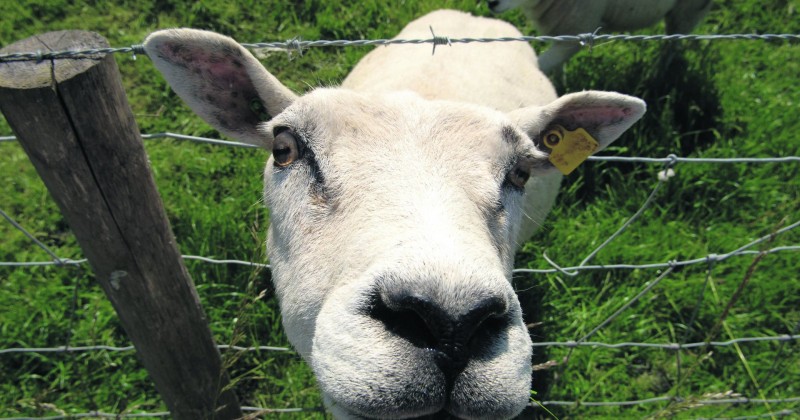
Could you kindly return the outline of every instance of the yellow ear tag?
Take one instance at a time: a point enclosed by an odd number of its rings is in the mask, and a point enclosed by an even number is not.
[[[581,128],[570,131],[559,125],[557,125],[545,134],[543,138],[545,146],[551,149],[549,161],[565,175],[569,174],[598,149],[599,143],[585,130]]]

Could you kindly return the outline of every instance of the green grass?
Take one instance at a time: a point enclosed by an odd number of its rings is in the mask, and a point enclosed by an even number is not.
[[[761,157],[800,155],[799,46],[795,43],[748,41],[706,41],[681,44],[671,51],[662,43],[614,43],[597,45],[572,59],[555,83],[560,92],[594,89],[616,90],[646,98],[649,114],[607,153],[632,156]],[[580,347],[571,351],[569,363],[560,363],[570,350],[562,347],[536,348],[536,363],[553,359],[561,364],[536,374],[536,400],[621,401],[677,394],[687,399],[685,403],[659,403],[620,407],[548,407],[558,418],[675,416],[680,418],[751,415],[800,408],[800,403],[699,407],[691,402],[729,391],[751,397],[784,398],[800,396],[800,345],[769,342],[700,350],[676,351],[633,347],[614,349]],[[0,2],[0,45],[50,30],[81,29],[98,31],[114,46],[137,44],[154,29],[179,26],[213,29],[246,42],[292,39],[346,39],[390,37],[413,18],[435,8],[450,7],[487,15],[486,6],[472,1],[362,2],[350,7],[338,1],[272,2],[210,0],[198,2],[36,1]],[[800,218],[800,164],[680,164],[640,219],[591,261],[598,264],[665,262],[725,253]],[[704,263],[671,273],[647,295],[590,339],[605,342],[695,342],[790,333],[800,321],[800,258],[795,250],[764,256],[748,274],[756,256],[739,256],[715,264],[709,273]],[[260,200],[264,152],[159,140],[145,143],[182,254],[264,261],[263,244],[269,217]],[[41,416],[101,410],[107,412],[151,412],[165,409],[134,353],[94,352],[0,354],[0,417]],[[87,267],[0,268],[0,348],[129,344],[117,318]],[[639,208],[654,186],[660,165],[590,162],[566,179],[559,201],[543,229],[518,254],[517,267],[548,268],[543,251],[563,267],[577,264]],[[656,270],[597,270],[571,277],[560,274],[516,276],[515,281],[531,321],[543,323],[530,331],[536,341],[573,341],[591,331],[659,274]],[[267,272],[246,267],[187,262],[218,343],[287,346]],[[19,145],[0,142],[0,206],[61,257],[80,258],[83,253]],[[224,353],[242,404],[274,408],[319,406],[321,401],[309,368],[292,352]],[[216,133],[192,114],[170,90],[146,58],[117,55],[126,90],[142,132],[166,131],[215,137]],[[800,33],[800,1],[791,1],[719,0],[697,33]],[[272,52],[264,62],[275,75],[296,91],[339,82],[369,47],[309,49],[301,56]],[[42,261],[49,257],[9,224],[0,221],[0,261]],[[762,248],[800,244],[798,230],[777,237]],[[519,13],[502,15],[530,34],[532,30]],[[11,132],[0,119],[0,136]],[[657,34],[664,26],[645,31]],[[744,281],[744,293],[735,294]]]

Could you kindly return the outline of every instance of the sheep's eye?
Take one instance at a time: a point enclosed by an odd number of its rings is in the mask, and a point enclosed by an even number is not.
[[[520,157],[508,173],[506,177],[506,182],[518,189],[523,189],[530,176],[533,163],[532,159],[524,157]]]
[[[287,129],[278,132],[275,136],[272,149],[272,154],[274,161],[274,165],[278,167],[286,167],[301,157],[304,149],[302,145],[298,140],[295,134]]]

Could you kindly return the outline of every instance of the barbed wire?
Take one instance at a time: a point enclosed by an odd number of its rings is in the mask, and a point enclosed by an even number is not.
[[[322,47],[349,47],[399,45],[431,44],[434,48],[439,45],[506,42],[577,43],[583,46],[592,46],[599,42],[613,42],[617,41],[630,42],[653,42],[739,40],[756,41],[791,42],[800,41],[800,34],[665,34],[643,35],[615,34],[602,34],[596,32],[573,35],[501,37],[455,38],[434,35],[430,38],[412,39],[373,39],[351,40],[306,40],[295,38],[284,41],[249,43],[240,43],[243,47],[256,50],[271,49],[294,51],[302,54],[304,49]],[[117,47],[56,51],[35,51],[0,54],[0,62],[41,61],[48,60],[67,59],[98,58],[99,55],[124,53],[133,54],[133,60],[137,55],[147,55],[142,44],[136,44],[128,47]]]

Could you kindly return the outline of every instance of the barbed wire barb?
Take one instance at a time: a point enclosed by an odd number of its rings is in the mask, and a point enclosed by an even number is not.
[[[580,41],[579,42],[582,47],[587,46],[590,52],[594,46],[595,40],[600,31],[603,27],[598,27],[591,33],[579,34]]]
[[[432,56],[435,55],[436,45],[442,45],[453,46],[449,37],[442,37],[436,35],[432,26],[429,26],[430,31],[432,36]]]

